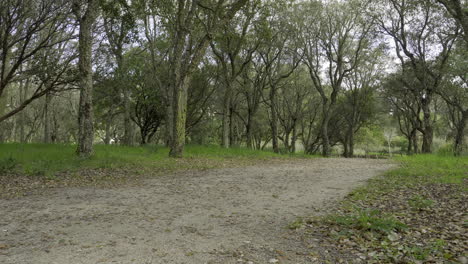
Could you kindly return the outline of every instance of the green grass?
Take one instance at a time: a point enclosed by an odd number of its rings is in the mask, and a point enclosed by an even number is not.
[[[217,167],[221,162],[236,160],[234,161],[245,162],[262,159],[278,158],[283,156],[271,152],[237,148],[226,149],[215,146],[202,146],[190,145],[185,148],[185,159],[173,159],[168,157],[169,148],[158,146],[128,147],[112,145],[96,145],[94,154],[91,158],[85,159],[80,158],[75,155],[75,146],[71,145],[53,144],[24,144],[12,143],[10,144],[0,144],[0,174],[9,171],[13,171],[29,175],[46,176],[50,176],[58,172],[65,171],[73,171],[83,169],[116,168],[130,168],[152,170],[156,169],[167,170],[187,169],[191,168],[198,169],[203,169]]]
[[[468,156],[456,157],[445,155],[422,155],[405,156],[394,159],[402,163],[401,167],[387,173],[387,177],[403,179],[403,183],[413,183],[417,182],[436,183],[462,183],[463,179],[468,177]]]
[[[373,199],[383,194],[400,187],[408,187],[421,184],[446,183],[449,184],[462,184],[464,180],[468,177],[468,156],[457,157],[445,155],[426,154],[422,155],[413,155],[409,156],[395,157],[394,160],[399,163],[399,167],[389,171],[382,176],[371,179],[366,186],[354,190],[350,195],[355,200],[364,200]]]

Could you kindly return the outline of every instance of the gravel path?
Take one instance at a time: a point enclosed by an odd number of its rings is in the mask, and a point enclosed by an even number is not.
[[[223,169],[191,172],[149,179],[143,186],[108,189],[88,188],[66,188],[53,191],[47,195],[31,196],[13,200],[0,200],[0,263],[15,264],[142,263],[275,263],[312,263],[303,242],[294,239],[286,227],[298,217],[316,214],[331,206],[348,192],[368,179],[392,167],[388,161],[356,159],[312,159],[295,161],[274,165],[268,164],[243,168]]]

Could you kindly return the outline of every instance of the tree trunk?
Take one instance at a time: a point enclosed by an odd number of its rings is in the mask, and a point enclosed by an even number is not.
[[[173,138],[170,153],[169,152],[170,157],[180,158],[182,157],[185,143],[185,138],[187,106],[188,92],[189,81],[188,77],[183,77],[180,82],[176,82],[176,86],[174,88],[174,99],[173,104],[174,108],[173,113],[174,116],[173,121]]]
[[[124,130],[123,145],[130,146],[134,146],[134,131],[132,122],[131,117],[131,108],[130,95],[130,91],[126,85],[124,78],[123,69],[123,65],[124,61],[123,60],[122,49],[120,48],[118,52],[115,54],[117,59],[117,78],[118,88],[121,92],[122,90],[123,98],[124,122]]]
[[[247,146],[249,149],[253,149],[254,148],[253,143],[253,139],[252,122],[252,115],[251,110],[248,110],[247,122],[246,126],[247,142]]]
[[[235,125],[233,119],[234,118],[233,113],[234,113],[233,110],[232,105],[229,109],[229,146],[236,146],[237,142],[236,137]]]
[[[323,103],[323,119],[321,131],[322,141],[322,155],[325,157],[329,157],[331,153],[328,132],[328,126],[330,118],[329,108],[328,103],[329,102],[325,101]]]
[[[292,129],[291,147],[291,153],[295,153],[296,151],[297,134],[297,132],[296,123],[294,119],[293,131]]]
[[[25,131],[25,112],[23,111],[22,110],[19,114],[19,131],[20,135],[19,138],[21,143],[25,143],[26,142]],[[20,103],[24,102],[26,99],[27,93],[29,86],[29,79],[27,79],[25,84],[23,80],[20,84]]]
[[[165,128],[165,143],[167,147],[170,147],[172,143],[173,135],[173,126],[174,118],[173,111],[174,113],[173,99],[174,97],[172,89],[168,88],[167,93],[166,115]]]
[[[407,154],[410,155],[412,154],[412,143],[413,133],[411,133],[407,138],[408,142],[407,147]]]
[[[272,86],[270,90],[270,102],[271,120],[272,140],[272,144],[273,150],[275,153],[279,153],[278,136],[278,119],[276,109],[276,87]]]
[[[468,119],[468,110],[462,112],[462,120],[461,118],[460,123],[457,127],[457,133],[455,138],[454,149],[454,154],[455,156],[459,156],[462,154],[463,150],[464,139],[465,135],[466,123]]]
[[[105,126],[105,134],[104,143],[105,145],[109,145],[111,140],[111,131],[112,115],[112,111],[109,111],[107,114]]]
[[[348,143],[348,139],[345,139],[343,143],[343,148],[344,148],[343,152],[343,156],[347,158],[349,157]]]
[[[351,159],[354,155],[354,129],[351,129],[349,135],[349,143],[348,141],[349,147],[349,156]]]
[[[51,93],[47,93],[45,97],[44,114],[44,143],[48,144],[51,143],[50,123],[50,118],[49,114],[50,111],[49,106],[52,98],[50,94]]]
[[[226,89],[227,89],[224,96],[223,103],[223,118],[222,123],[223,121],[222,128],[222,147],[227,148],[231,147],[230,146],[230,139],[231,119],[231,93],[230,89],[229,84],[227,84]]]
[[[124,97],[124,135],[123,144],[127,146],[131,146],[134,145],[133,138],[134,140],[134,131],[132,122],[131,117],[131,109],[130,96],[130,92],[129,90],[124,88],[122,84],[122,88]]]
[[[146,132],[140,128],[141,132],[140,133],[140,145],[142,145],[142,146],[147,144],[147,132]]]
[[[93,118],[92,92],[93,88],[92,69],[92,43],[93,45],[92,28],[98,11],[97,0],[88,0],[88,6],[83,17],[80,18],[80,25],[78,46],[79,52],[79,60],[78,64],[79,68],[79,75],[80,95],[78,119],[78,140],[77,155],[81,157],[88,157],[92,155],[93,151],[93,141],[94,137]]]
[[[289,143],[290,133],[292,132],[288,131],[285,131],[284,136],[284,145],[286,152],[290,152],[291,148],[290,150],[290,143],[289,145],[290,141]]]
[[[420,152],[419,150],[419,146],[418,141],[417,132],[415,132],[412,137],[412,142],[413,140],[412,146],[413,144],[413,152],[414,154],[418,154]]]
[[[423,119],[423,123],[424,129],[423,138],[422,153],[432,153],[433,130],[432,125],[431,115],[430,104],[430,98],[424,98],[422,102],[422,108],[424,117]]]

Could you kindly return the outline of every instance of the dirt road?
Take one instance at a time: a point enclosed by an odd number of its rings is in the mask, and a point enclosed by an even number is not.
[[[143,186],[108,189],[86,188],[66,188],[53,191],[49,194],[38,196],[31,196],[13,200],[0,200],[0,263],[15,264],[142,263],[314,263],[303,242],[295,240],[287,226],[298,217],[316,214],[326,209],[352,189],[362,184],[366,180],[394,166],[387,161],[356,159],[312,159],[274,165],[268,164],[243,168],[202,171],[170,175],[146,180]]]

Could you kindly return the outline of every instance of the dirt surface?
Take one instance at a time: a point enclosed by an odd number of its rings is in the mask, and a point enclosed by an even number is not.
[[[106,189],[92,188],[68,188],[56,189],[47,194],[0,201],[0,263],[23,264],[134,263],[313,263],[314,259],[307,244],[297,239],[287,226],[299,216],[315,215],[325,211],[352,189],[362,184],[368,179],[394,166],[389,161],[381,160],[346,159],[311,159],[273,165],[269,164],[241,168],[188,172],[145,180],[143,186]]]

